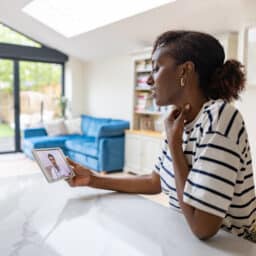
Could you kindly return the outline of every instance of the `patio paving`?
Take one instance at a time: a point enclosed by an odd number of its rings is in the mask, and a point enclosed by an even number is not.
[[[14,138],[12,137],[1,137],[0,140],[0,152],[4,152],[13,151],[15,150],[15,145]]]

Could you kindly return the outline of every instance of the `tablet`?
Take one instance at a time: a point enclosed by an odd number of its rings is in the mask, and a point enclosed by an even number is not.
[[[34,158],[38,164],[44,175],[49,183],[55,182],[63,179],[67,179],[74,176],[74,173],[69,165],[67,164],[65,156],[62,151],[61,148],[44,148],[42,149],[35,149],[32,151]]]

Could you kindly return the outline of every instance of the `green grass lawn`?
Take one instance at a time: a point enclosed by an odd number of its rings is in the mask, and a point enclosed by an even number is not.
[[[10,137],[14,136],[14,131],[10,126],[6,124],[1,124],[0,122],[0,138],[3,137]]]

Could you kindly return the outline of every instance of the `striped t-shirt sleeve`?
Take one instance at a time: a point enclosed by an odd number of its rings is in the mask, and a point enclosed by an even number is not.
[[[184,202],[196,208],[220,217],[224,218],[231,203],[240,162],[237,145],[228,138],[218,133],[206,133],[201,140],[199,145],[197,145],[197,150],[196,159],[190,171],[185,184],[183,199]]]

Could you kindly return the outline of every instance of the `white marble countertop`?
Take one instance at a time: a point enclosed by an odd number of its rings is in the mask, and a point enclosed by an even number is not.
[[[179,213],[136,195],[124,194],[88,188],[71,188],[64,182],[59,182],[55,184],[48,184],[40,173],[38,174],[4,178],[0,178],[0,256],[102,256],[120,255],[124,256],[193,255],[199,256],[226,255],[256,255],[256,245],[252,243],[236,237],[223,231],[208,242],[203,242],[195,238],[190,231],[183,216]]]

